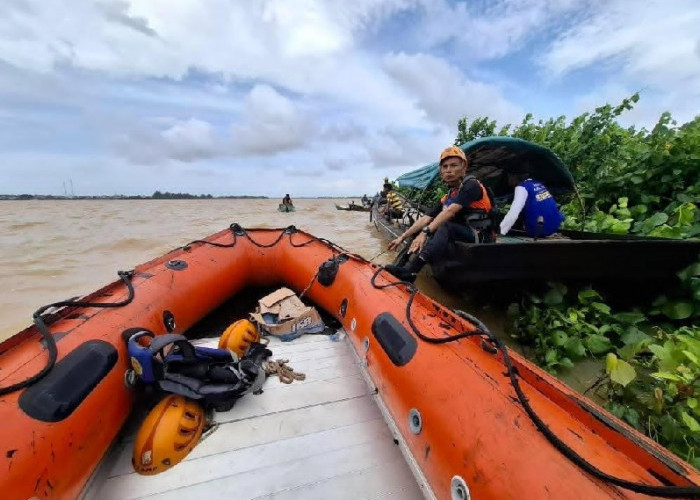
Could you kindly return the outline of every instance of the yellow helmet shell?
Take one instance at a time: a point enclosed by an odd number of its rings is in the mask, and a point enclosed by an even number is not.
[[[168,469],[183,460],[199,441],[205,424],[205,411],[197,402],[179,395],[168,395],[152,409],[139,429],[134,446],[132,458],[132,463],[136,472],[143,475],[154,475]]]
[[[243,356],[253,342],[259,341],[259,334],[255,325],[250,321],[246,319],[242,319],[235,322],[226,329],[220,338],[218,346],[221,349],[227,349],[236,353],[239,358]]]

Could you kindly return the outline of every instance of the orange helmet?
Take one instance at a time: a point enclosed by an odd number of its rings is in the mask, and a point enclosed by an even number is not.
[[[451,157],[457,157],[461,159],[467,163],[467,158],[463,150],[456,146],[450,146],[442,151],[440,157],[440,165],[444,159]]]
[[[255,325],[250,321],[246,319],[242,319],[235,322],[224,331],[217,346],[221,349],[227,349],[236,353],[240,359],[246,352],[252,343],[259,341],[259,334]]]
[[[143,475],[150,475],[157,474],[179,463],[194,447],[200,439],[205,423],[205,414],[203,408],[196,402],[179,395],[168,395],[152,409],[139,429],[134,446],[132,458],[132,463],[136,472]]]

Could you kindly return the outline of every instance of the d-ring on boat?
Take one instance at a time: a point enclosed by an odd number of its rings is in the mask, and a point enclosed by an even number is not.
[[[597,498],[624,499],[658,497],[689,498],[700,496],[698,471],[518,355],[506,350],[479,320],[463,312],[448,310],[377,266],[329,242],[293,228],[247,230],[234,223],[228,229],[188,244],[123,274],[119,280],[79,300],[56,303],[53,313],[42,307],[35,315],[35,324],[0,344],[0,440],[4,448],[0,488],[5,498],[137,498],[160,494],[161,498],[376,498],[378,493],[367,492],[370,465],[380,462],[377,450],[396,441],[417,481],[409,486],[404,475],[394,494],[407,499],[419,489],[425,497],[442,499]],[[351,350],[352,367],[365,375],[370,390],[334,398],[334,392],[347,390],[347,383],[317,383],[313,399],[303,383],[288,393],[288,402],[301,401],[294,411],[321,412],[326,397],[349,411],[359,398],[371,393],[387,424],[386,431],[362,438],[363,447],[333,417],[315,418],[315,425],[327,425],[328,433],[312,442],[290,440],[290,433],[301,439],[313,430],[304,430],[311,420],[298,412],[266,428],[281,410],[250,394],[228,412],[219,428],[185,460],[159,476],[136,476],[123,461],[124,442],[116,438],[132,409],[135,395],[122,381],[129,362],[124,339],[139,328],[157,334],[186,333],[202,319],[250,287],[274,287],[285,285],[336,318],[347,333],[345,344],[318,337],[326,345]],[[266,468],[276,461],[274,436],[296,444],[277,481]],[[245,451],[256,434],[264,437],[266,454]],[[354,453],[356,468],[348,472],[344,450]],[[313,456],[316,466],[293,466]],[[261,397],[283,393],[268,387]],[[262,466],[256,472],[241,456]],[[104,456],[118,461],[105,468]],[[257,405],[257,420],[249,409]],[[293,350],[296,341],[284,345]]]

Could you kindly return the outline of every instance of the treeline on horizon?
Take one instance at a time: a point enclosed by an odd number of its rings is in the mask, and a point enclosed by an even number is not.
[[[228,195],[214,196],[210,194],[204,194],[196,195],[188,193],[175,193],[155,191],[152,195],[61,195],[15,194],[0,194],[0,201],[15,200],[103,200],[107,199],[124,200],[147,200],[156,199],[160,200],[175,199],[270,199],[275,197],[260,195]],[[363,195],[350,196],[344,195],[342,196],[295,196],[294,199],[361,199]]]
[[[158,190],[149,196],[147,195],[75,195],[71,196],[59,195],[48,195],[26,194],[13,195],[7,194],[0,194],[0,200],[25,200],[40,199],[44,200],[91,199],[127,199],[131,200],[138,199],[236,199],[265,199],[269,198],[268,196],[252,195],[230,195],[214,196],[210,194],[201,194],[199,195],[187,193],[180,193],[162,192]]]

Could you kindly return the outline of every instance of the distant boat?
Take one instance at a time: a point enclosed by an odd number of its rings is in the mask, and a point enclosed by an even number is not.
[[[295,207],[292,205],[284,204],[280,203],[278,209],[281,212],[293,212],[295,211]]]
[[[341,206],[337,204],[335,204],[336,209],[338,210],[351,211],[368,212],[372,209],[370,208],[372,207],[359,205],[352,203],[351,203],[347,206]]]

